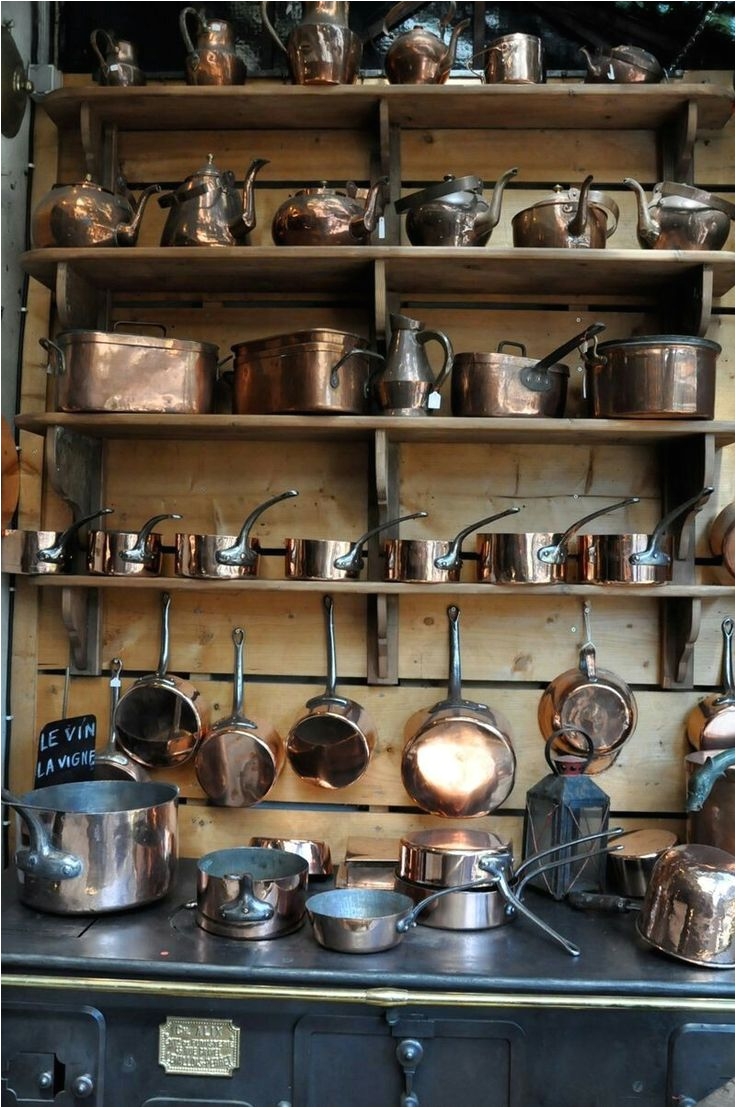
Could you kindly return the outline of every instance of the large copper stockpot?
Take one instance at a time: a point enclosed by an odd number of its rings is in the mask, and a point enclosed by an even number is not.
[[[360,576],[365,558],[364,546],[368,539],[381,531],[405,521],[426,517],[428,513],[421,511],[389,520],[369,530],[354,541],[302,538],[285,538],[285,577],[292,579],[319,580],[335,580],[356,579]]]
[[[561,417],[564,413],[570,369],[557,360],[606,328],[603,323],[595,323],[540,359],[528,358],[524,344],[504,340],[499,342],[496,353],[461,352],[455,355],[452,366],[451,391],[452,414],[456,416],[477,417],[503,417],[518,416]],[[521,350],[521,356],[507,354],[503,348],[511,346]]]
[[[206,932],[235,939],[248,940],[272,939],[288,934],[300,927],[304,919],[307,884],[308,863],[298,855],[279,850],[254,847],[237,847],[214,851],[200,858],[197,864],[197,924]]]
[[[383,358],[367,348],[367,340],[356,334],[322,328],[237,343],[231,347],[234,355],[233,384],[234,393],[233,410],[235,414],[368,414],[370,407],[370,388],[372,379],[382,368]],[[381,361],[381,369],[371,370],[370,359]]]
[[[358,702],[336,695],[336,659],[333,599],[325,595],[324,600],[328,672],[325,692],[306,702],[307,712],[294,723],[287,737],[286,746],[289,761],[296,775],[312,784],[330,789],[343,788],[358,780],[367,769],[377,741],[376,726],[367,711]]]
[[[111,332],[77,329],[61,332],[53,340],[42,338],[40,344],[48,354],[47,373],[54,379],[56,394],[54,403],[58,410],[72,412],[112,412],[178,414],[204,414],[213,412],[214,389],[218,368],[218,347],[211,343],[166,337],[166,327],[152,323],[163,331],[162,337],[117,333],[120,326],[148,326],[139,322],[118,321]]]
[[[722,667],[723,684],[721,692],[709,694],[701,699],[689,712],[686,723],[686,731],[688,742],[692,748],[705,751],[715,751],[734,746],[736,742],[736,715],[734,681],[734,621],[730,616],[721,621],[723,644]]]
[[[402,781],[407,792],[423,810],[435,815],[457,818],[487,815],[503,803],[513,789],[516,765],[509,723],[501,714],[483,704],[463,699],[461,693],[461,668],[459,634],[459,609],[453,604],[447,610],[449,624],[449,685],[447,698],[415,716],[407,723],[413,732],[404,747],[401,764]]]
[[[608,756],[619,752],[636,727],[638,712],[635,697],[629,686],[613,672],[598,667],[590,624],[590,607],[587,602],[583,606],[586,640],[580,649],[579,668],[568,670],[553,679],[542,694],[538,707],[538,722],[541,733],[545,740],[555,732],[560,732],[553,745],[553,750],[566,754],[586,756],[588,750],[582,744],[578,745],[569,736],[577,730],[591,738],[595,755],[584,771],[589,774],[600,772],[610,764],[606,759],[599,760],[598,755]]]
[[[716,363],[721,350],[720,344],[704,338],[672,335],[653,335],[596,343],[586,351],[585,364],[584,391],[594,417],[634,419],[714,419]]]
[[[289,490],[270,498],[252,511],[245,520],[238,535],[176,533],[175,572],[177,576],[202,579],[239,579],[258,575],[260,543],[258,539],[249,539],[250,532],[257,519],[270,507],[282,500],[298,496],[297,490]]]
[[[568,561],[568,544],[580,527],[594,519],[639,501],[639,497],[629,497],[585,516],[571,524],[564,533],[542,532],[512,533],[482,533],[476,537],[478,557],[477,568],[478,580],[498,584],[551,584],[569,581],[572,575]]]
[[[217,805],[231,807],[249,807],[264,799],[275,783],[284,764],[285,754],[282,739],[273,726],[252,720],[243,714],[244,692],[244,671],[243,662],[245,634],[243,628],[233,628],[232,637],[235,650],[233,695],[233,708],[231,716],[216,723],[205,734],[195,753],[195,771],[200,784],[209,798]]]
[[[181,520],[181,515],[174,513],[163,513],[150,518],[138,532],[91,530],[88,535],[87,570],[90,574],[110,576],[156,576],[160,574],[162,562],[162,534],[153,530],[155,525],[165,519]]]
[[[519,507],[513,507],[476,521],[464,528],[451,540],[392,539],[384,543],[385,567],[385,579],[391,581],[434,583],[446,583],[460,581],[462,566],[462,543],[466,537],[483,525],[519,511]]]
[[[2,572],[34,575],[41,574],[59,574],[73,572],[75,559],[71,541],[81,527],[102,515],[113,513],[112,508],[104,508],[87,516],[81,517],[63,531],[25,531],[2,529]]]
[[[660,584],[671,580],[673,537],[668,532],[671,524],[687,512],[701,507],[713,491],[713,487],[707,487],[698,494],[679,505],[661,519],[651,534],[645,533],[602,535],[579,535],[577,540],[579,577],[581,581],[596,584]]]

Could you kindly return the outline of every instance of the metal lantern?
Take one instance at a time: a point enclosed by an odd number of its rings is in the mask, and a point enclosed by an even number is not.
[[[527,791],[523,836],[523,857],[560,848],[560,852],[553,855],[554,859],[569,856],[568,862],[529,878],[529,883],[559,900],[572,891],[601,891],[605,890],[606,847],[601,848],[600,841],[576,843],[580,838],[608,832],[610,799],[584,771],[595,752],[593,741],[586,732],[568,726],[554,731],[545,743],[545,758],[552,772]],[[563,731],[573,731],[584,738],[588,747],[587,756],[552,755],[552,745],[555,738]]]

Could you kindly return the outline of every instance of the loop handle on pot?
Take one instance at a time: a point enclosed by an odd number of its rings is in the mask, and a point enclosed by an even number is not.
[[[47,338],[41,338],[38,343],[49,355],[46,368],[47,375],[52,376],[60,376],[66,373],[66,362],[63,350],[58,344]]]
[[[332,366],[329,379],[330,386],[334,391],[340,386],[340,380],[338,372],[345,362],[354,355],[360,355],[380,361],[385,364],[385,359],[383,355],[373,351],[356,347],[346,353]],[[364,392],[367,397],[374,373],[365,384],[364,388]]]
[[[135,327],[150,327],[159,329],[165,338],[167,334],[167,326],[159,322],[147,321],[140,321],[120,320],[113,323],[113,331],[117,332],[120,327],[128,326]]]
[[[335,558],[333,562],[333,568],[341,570],[359,572],[362,567],[364,557],[363,548],[367,540],[374,535],[390,527],[409,520],[427,517],[428,513],[424,511],[420,511],[391,519],[369,530],[362,535],[351,546],[348,552]]]
[[[597,510],[574,522],[562,535],[556,544],[538,548],[537,558],[545,564],[564,564],[567,559],[566,545],[569,540],[583,525],[592,520],[626,506],[640,502],[640,497],[629,497],[605,508]]]
[[[195,48],[189,33],[187,22],[187,17],[191,15],[194,17],[199,31],[206,30],[206,23],[198,10],[190,6],[185,6],[180,13],[179,20],[180,30],[187,52],[191,54],[195,52]]]
[[[445,554],[434,559],[434,566],[438,569],[450,570],[455,568],[461,560],[462,543],[466,537],[483,525],[519,512],[522,508],[512,507],[498,513],[484,518],[469,525],[459,532],[450,543],[450,550]]]
[[[98,57],[102,71],[105,75],[109,70],[107,57],[102,53],[98,44],[99,37],[103,36],[107,43],[107,51],[112,54],[117,54],[117,43],[110,33],[101,28],[96,28],[91,32],[90,39],[90,44],[93,51]]]
[[[152,562],[152,552],[146,550],[146,543],[155,525],[163,520],[168,519],[178,520],[182,518],[179,513],[163,513],[153,517],[146,522],[139,532],[134,546],[127,550],[122,550],[119,555],[122,562],[140,564],[148,564]]]
[[[548,392],[552,387],[552,382],[549,377],[548,370],[559,361],[559,359],[606,329],[606,325],[597,321],[555,349],[531,366],[523,367],[520,371],[520,380],[525,387],[536,392]]]
[[[253,876],[249,873],[226,875],[224,880],[237,881],[239,888],[238,894],[236,898],[219,906],[218,911],[219,916],[227,922],[247,925],[265,922],[272,919],[274,915],[274,907],[268,902],[260,899],[255,895],[253,887]]]
[[[424,204],[458,192],[468,191],[482,193],[484,185],[483,180],[476,176],[468,175],[457,178],[451,175],[446,175],[443,181],[430,186],[420,191],[413,193],[394,202],[394,208],[397,213],[401,213],[418,208]]]
[[[248,542],[251,529],[256,520],[270,507],[282,500],[299,496],[298,490],[290,489],[283,493],[270,498],[253,510],[244,522],[234,545],[215,552],[215,558],[218,564],[232,566],[252,566],[256,564],[258,557],[258,552]]]
[[[648,547],[643,551],[634,553],[629,556],[629,563],[634,566],[668,566],[671,562],[671,558],[661,547],[666,531],[672,522],[692,508],[701,507],[714,491],[714,487],[708,485],[699,493],[675,508],[664,516],[657,525],[651,537]]]
[[[442,347],[444,354],[444,361],[432,384],[432,391],[439,392],[451,371],[454,357],[453,347],[447,335],[440,331],[429,329],[422,329],[416,333],[415,337],[417,342],[423,346],[430,341],[435,341]]]
[[[595,746],[591,737],[587,732],[580,728],[569,725],[565,725],[553,731],[545,741],[545,760],[555,776],[570,776],[584,773],[595,754]],[[560,735],[568,732],[580,735],[585,739],[587,750],[585,754],[579,758],[574,757],[578,765],[574,770],[570,769],[567,774],[559,768],[560,763],[553,760],[552,755],[553,740]]]
[[[22,802],[6,789],[2,788],[1,792],[2,800],[16,810],[28,829],[30,840],[30,847],[16,850],[15,863],[20,871],[31,877],[54,882],[76,878],[83,873],[83,860],[75,854],[59,850],[52,846],[47,833],[39,817],[31,808],[24,806]]]
[[[79,519],[62,532],[55,546],[45,548],[37,552],[37,559],[42,562],[59,563],[63,561],[66,551],[66,547],[72,535],[85,524],[103,515],[114,513],[113,508],[104,508]]]

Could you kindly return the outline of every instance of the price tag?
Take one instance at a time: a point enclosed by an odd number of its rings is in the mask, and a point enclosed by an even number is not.
[[[441,397],[440,393],[436,391],[432,391],[429,395],[427,405],[429,410],[439,410],[441,406]]]

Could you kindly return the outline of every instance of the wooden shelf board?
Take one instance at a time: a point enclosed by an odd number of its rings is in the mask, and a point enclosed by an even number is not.
[[[149,85],[143,88],[112,88],[93,85],[58,89],[37,100],[59,128],[78,127],[82,103],[87,103],[99,120],[132,130],[262,130],[311,128],[336,130],[369,126],[376,123],[380,102],[387,103],[391,122],[408,128],[425,129],[489,128],[506,129],[656,129],[673,121],[683,106],[693,100],[697,105],[699,130],[721,129],[733,112],[733,91],[726,86],[671,82],[657,86],[587,85],[582,82],[520,86],[453,83],[443,86],[396,86],[373,84],[324,88],[264,85],[252,80],[240,86],[202,88],[182,85]]]
[[[79,414],[55,412],[17,414],[14,422],[19,429],[39,434],[57,426],[96,438],[121,439],[248,441],[282,441],[367,440],[378,431],[385,432],[391,441],[413,443],[536,443],[550,445],[599,443],[614,444],[650,444],[712,433],[717,449],[734,442],[735,432],[734,423],[729,421],[607,420],[600,419],[470,418],[439,416],[420,418],[370,416],[303,416],[132,414],[111,413]]]
[[[65,263],[94,286],[115,292],[206,291],[227,293],[321,291],[353,296],[364,294],[371,281],[374,261],[384,261],[388,290],[403,293],[441,294],[476,293],[577,295],[651,293],[706,265],[713,270],[713,295],[723,296],[736,284],[736,254],[720,251],[580,250],[488,247],[438,248],[404,246],[370,247],[180,247],[57,248],[29,250],[19,258],[25,272],[53,290],[58,264]]]
[[[157,577],[114,577],[66,574],[62,575],[31,575],[28,580],[40,587],[58,587],[155,589],[170,591],[206,591],[211,590],[252,591],[313,592],[337,591],[363,595],[410,595],[421,593],[457,596],[468,595],[521,595],[613,596],[628,595],[665,599],[671,597],[715,598],[733,596],[733,587],[725,585],[690,585],[674,584],[652,585],[593,585],[579,584],[537,585],[498,585],[476,582],[424,584],[360,580],[356,581],[295,580],[254,578],[239,580],[217,580]]]

